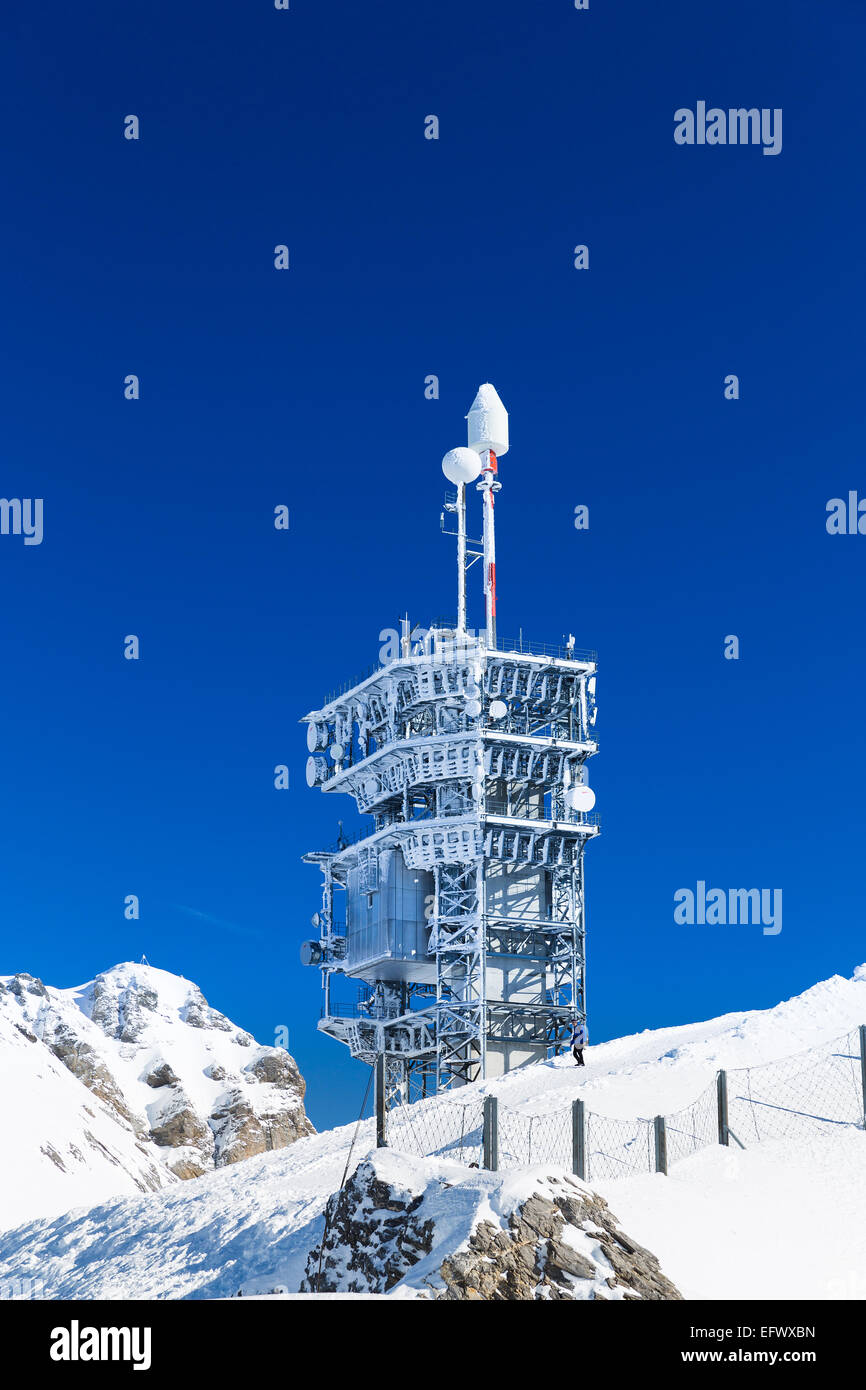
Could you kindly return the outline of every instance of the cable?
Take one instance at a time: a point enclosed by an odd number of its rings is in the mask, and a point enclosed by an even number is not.
[[[362,1121],[374,1073],[376,1067],[371,1067],[360,1111],[348,1153],[346,1163],[339,1188],[332,1196],[336,1196],[344,1188],[352,1155]],[[321,1292],[321,1282],[322,1264],[325,1245],[330,1225],[330,1198],[326,1204],[324,1229],[320,1247],[318,1266],[316,1280],[316,1293]]]

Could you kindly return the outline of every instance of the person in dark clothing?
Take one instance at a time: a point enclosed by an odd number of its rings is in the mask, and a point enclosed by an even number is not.
[[[581,1023],[576,1023],[573,1029],[571,1040],[572,1052],[578,1066],[584,1066],[583,1052],[588,1040],[588,1034],[585,1024]]]

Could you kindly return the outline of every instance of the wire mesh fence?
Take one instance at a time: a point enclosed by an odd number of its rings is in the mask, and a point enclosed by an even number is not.
[[[492,1112],[496,1115],[498,1168],[509,1170],[549,1164],[556,1169],[576,1170],[580,1161],[585,1179],[617,1179],[667,1168],[720,1141],[725,1122],[729,1133],[744,1149],[767,1140],[793,1140],[803,1145],[812,1137],[840,1127],[863,1126],[866,1101],[866,1044],[859,1029],[838,1038],[775,1062],[719,1073],[697,1098],[684,1107],[663,1117],[664,1163],[657,1151],[656,1123],[647,1117],[623,1119],[596,1114],[571,1101],[541,1114],[499,1101]],[[476,1167],[484,1162],[484,1106],[482,1098],[464,1099],[439,1096],[388,1112],[388,1144],[412,1154],[450,1158]],[[726,1110],[720,1104],[720,1076],[725,1076]]]
[[[863,1098],[859,1037],[856,1031],[817,1048],[776,1062],[728,1072],[728,1123],[737,1140],[745,1146],[770,1139],[791,1139],[802,1142],[817,1134],[839,1126],[849,1126],[863,1121]]]
[[[668,1165],[680,1161],[706,1147],[719,1142],[718,1100],[717,1084],[714,1080],[694,1102],[680,1110],[665,1116]]]
[[[433,1156],[451,1159],[469,1166],[480,1166],[482,1160],[483,1124],[482,1104],[480,1098],[465,1102],[453,1100],[448,1097],[437,1097],[410,1105],[401,1105],[388,1113],[388,1141],[390,1146],[418,1156]]]
[[[652,1122],[641,1118],[624,1120],[601,1116],[589,1111],[586,1115],[586,1179],[615,1179],[654,1170],[654,1143]]]
[[[530,1167],[538,1163],[548,1163],[559,1168],[571,1168],[573,1144],[571,1103],[546,1114],[535,1114],[499,1105],[499,1167],[505,1169]]]

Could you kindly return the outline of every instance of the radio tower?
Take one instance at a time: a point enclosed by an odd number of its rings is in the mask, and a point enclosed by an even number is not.
[[[301,946],[302,960],[322,971],[324,1002],[319,1028],[348,1045],[353,1056],[383,1066],[386,1106],[495,1076],[561,1051],[575,1022],[585,1020],[585,947],[584,848],[600,832],[585,763],[596,751],[596,653],[524,641],[503,641],[497,633],[494,498],[500,487],[498,462],[508,452],[508,415],[493,385],[481,385],[468,415],[468,445],[447,452],[442,469],[457,491],[446,495],[445,510],[456,517],[457,565],[457,617],[413,633],[405,620],[399,653],[307,716],[307,785],[351,795],[367,822],[359,835],[303,857],[324,873],[322,907],[312,920],[320,935]],[[486,626],[478,634],[466,627],[466,571],[481,560]],[[467,539],[466,489],[473,481],[482,497],[483,541]]]

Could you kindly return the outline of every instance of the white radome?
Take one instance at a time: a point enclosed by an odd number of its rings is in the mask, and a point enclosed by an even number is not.
[[[468,442],[470,449],[479,454],[491,449],[499,459],[508,452],[509,444],[508,414],[494,386],[487,382],[480,386],[475,399],[466,418],[468,423]]]
[[[577,784],[566,795],[566,803],[576,812],[588,812],[592,810],[596,802],[595,792],[587,784]]]
[[[458,447],[448,451],[444,457],[442,463],[443,472],[448,480],[456,485],[470,483],[478,477],[481,470],[480,460],[477,452],[467,447]]]

